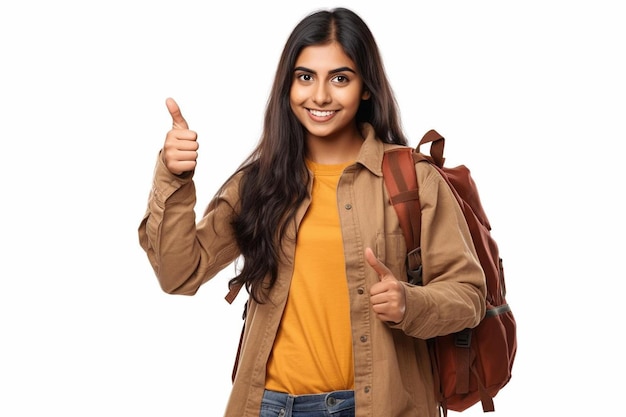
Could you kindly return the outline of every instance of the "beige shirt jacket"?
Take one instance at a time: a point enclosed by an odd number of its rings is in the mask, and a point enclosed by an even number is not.
[[[372,311],[369,299],[369,288],[380,279],[364,258],[364,249],[369,246],[399,280],[406,281],[405,259],[406,247],[396,214],[389,200],[382,176],[381,164],[384,151],[392,146],[375,139],[373,128],[367,124],[362,128],[365,139],[356,162],[344,170],[337,188],[337,205],[342,229],[350,304],[354,358],[356,417],[438,417],[426,339],[477,325],[485,312],[485,280],[463,215],[453,195],[439,174],[426,163],[416,163],[422,209],[422,250],[424,287],[406,284],[406,311],[403,321],[392,324],[379,320]],[[146,212],[139,228],[139,243],[146,252],[162,288],[166,293],[193,295],[199,288],[240,255],[230,224],[239,207],[238,185],[240,177],[233,178],[223,192],[208,208],[197,225],[194,210],[196,199],[195,187],[191,177],[182,178],[169,173],[159,156]],[[270,294],[271,301],[261,305],[250,300],[238,370],[225,413],[225,417],[258,417],[264,388],[266,367],[287,298],[292,274],[297,228],[311,202],[307,201],[302,204],[283,244],[277,282]]]

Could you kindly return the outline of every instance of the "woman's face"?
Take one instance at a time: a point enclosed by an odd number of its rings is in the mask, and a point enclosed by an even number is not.
[[[290,105],[293,112],[308,132],[309,137],[326,138],[340,138],[346,135],[353,135],[356,129],[355,117],[361,101],[369,98],[369,92],[363,92],[363,82],[354,63],[344,52],[339,43],[333,42],[326,44],[306,47],[302,50],[295,63],[293,82],[290,91]]]

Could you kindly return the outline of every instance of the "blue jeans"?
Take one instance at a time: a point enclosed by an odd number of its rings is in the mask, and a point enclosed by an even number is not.
[[[307,395],[291,395],[284,393],[266,390],[262,400],[260,417],[354,417],[355,413],[354,391],[336,391],[328,393]]]

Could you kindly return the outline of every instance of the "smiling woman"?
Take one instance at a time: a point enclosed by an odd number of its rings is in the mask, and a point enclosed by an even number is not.
[[[342,8],[313,12],[296,25],[282,52],[267,106],[263,131],[257,147],[219,189],[196,225],[194,216],[195,190],[193,179],[198,159],[198,138],[172,98],[165,101],[173,122],[155,166],[155,175],[146,213],[139,227],[140,242],[165,292],[190,295],[239,257],[244,261],[239,274],[230,280],[230,301],[243,286],[248,290],[247,315],[226,416],[294,417],[371,415],[376,417],[433,416],[439,415],[426,339],[475,326],[485,313],[485,280],[462,213],[441,176],[427,164],[417,165],[422,209],[423,287],[407,284],[405,263],[406,249],[399,223],[380,174],[384,151],[407,144],[396,105],[374,37],[363,20],[351,10]]]
[[[364,87],[362,78],[356,70],[356,66],[337,41],[333,40],[325,44],[304,48],[297,59],[290,95],[291,109],[306,130],[308,158],[315,162],[329,164],[341,163],[354,160],[357,156],[363,142],[363,138],[358,126],[354,122],[362,101],[369,99],[370,93]]]
[[[623,385],[602,383],[626,372],[620,343],[602,343],[624,325],[623,294],[616,285],[624,280],[624,241],[626,226],[622,199],[624,157],[618,146],[626,139],[626,60],[623,53],[626,34],[622,1],[403,1],[323,0],[314,3],[289,0],[207,2],[202,1],[3,1],[0,10],[2,157],[3,190],[0,223],[0,416],[185,416],[222,416],[232,387],[230,379],[242,325],[241,312],[248,295],[244,289],[231,306],[223,298],[244,257],[227,266],[191,297],[162,294],[146,254],[137,242],[137,226],[145,211],[157,154],[172,123],[163,99],[174,96],[197,139],[199,155],[193,175],[198,221],[211,197],[259,141],[269,98],[283,97],[269,117],[274,143],[265,154],[263,177],[248,183],[269,201],[250,216],[259,219],[257,231],[280,230],[261,218],[275,216],[284,196],[296,196],[296,187],[283,194],[283,185],[302,181],[298,169],[312,172],[311,194],[326,185],[326,174],[298,151],[301,141],[288,99],[297,62],[289,60],[277,82],[282,91],[269,95],[280,55],[291,30],[316,7],[348,6],[364,17],[375,36],[401,110],[403,130],[413,147],[431,126],[447,135],[447,166],[469,163],[507,256],[507,293],[519,314],[521,346],[511,387],[498,394],[496,413],[484,415],[479,403],[460,417],[498,417],[582,415],[620,416],[614,398],[622,398]],[[368,270],[363,249],[354,254],[350,235],[371,240],[366,222],[377,223],[375,253],[393,271],[391,251],[403,248],[386,244],[394,220],[378,210],[379,188],[358,188],[361,194],[334,196],[336,214],[354,213],[355,222],[341,223],[340,243],[347,265],[325,227],[314,246],[325,250],[311,264],[332,263],[329,254],[337,253],[351,283]],[[380,121],[394,106],[383,102],[386,80],[372,78],[367,66],[379,64],[374,50],[337,33],[372,97],[360,103],[358,122],[370,124],[382,142],[390,142]],[[379,365],[391,370],[400,349],[383,359],[375,351],[392,345],[383,332],[365,335],[374,325],[357,328],[350,337],[355,353],[373,344],[367,363],[353,363],[358,373]],[[160,259],[159,273],[168,274],[176,251],[181,265],[193,264],[186,245],[174,243],[154,249],[156,259],[164,251],[173,258]],[[343,169],[339,187],[358,187],[366,172],[375,175],[376,164],[365,165],[360,161]],[[269,240],[256,240],[245,258],[252,268],[271,263]],[[189,190],[187,185],[167,198],[165,216],[176,216]],[[374,317],[358,300],[370,298],[366,288],[349,287],[350,306]],[[213,252],[211,232],[201,226],[185,229]],[[335,303],[345,294],[333,288],[314,300]],[[265,356],[249,337],[245,340],[246,357]],[[307,213],[329,211],[316,195]],[[539,393],[572,401],[548,401],[537,411]],[[259,330],[259,316],[251,309],[247,329]],[[250,368],[242,356],[237,392]],[[401,404],[401,389],[379,404]],[[564,321],[546,318],[546,311],[566,312]],[[548,305],[541,302],[544,294],[560,294]],[[342,335],[335,331],[323,340],[335,343]],[[357,413],[368,413],[368,406],[357,400]],[[324,43],[321,36],[296,45],[313,44]],[[261,359],[253,372],[265,374]],[[177,188],[182,178],[166,176]],[[366,51],[373,58],[361,59],[358,51]],[[414,393],[409,377],[403,388]],[[395,371],[382,376],[396,381]],[[319,272],[308,281],[322,280]]]

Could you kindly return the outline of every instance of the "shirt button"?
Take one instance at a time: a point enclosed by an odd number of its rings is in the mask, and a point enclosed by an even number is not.
[[[370,392],[370,388],[371,387],[367,386],[364,388],[364,392],[366,393],[369,393]]]
[[[346,205],[344,206],[346,210],[351,210],[352,206],[350,203],[346,203],[348,204],[344,204]]]
[[[360,341],[364,343],[365,342],[367,341],[367,336],[363,335],[360,337]]]
[[[364,293],[364,289],[362,288],[358,288],[357,291],[359,295],[365,294]]]

